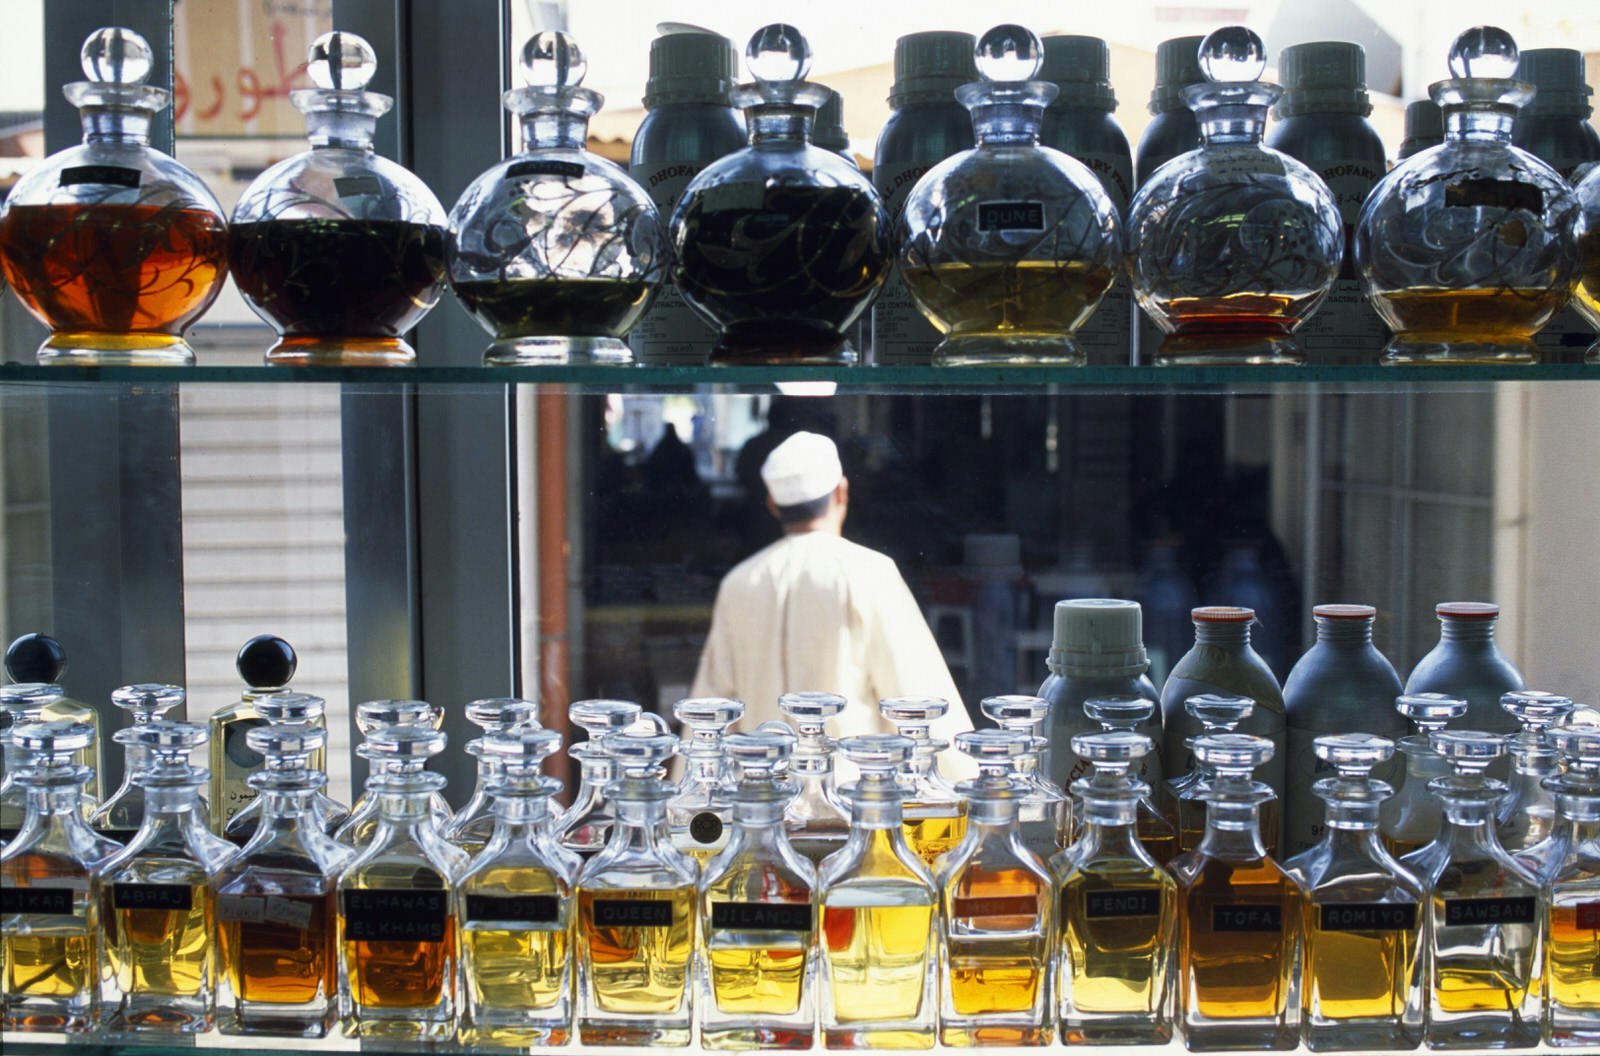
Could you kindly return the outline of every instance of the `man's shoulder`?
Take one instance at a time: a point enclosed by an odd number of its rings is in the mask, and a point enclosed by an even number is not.
[[[786,536],[739,562],[724,576],[723,589],[755,586],[762,582],[776,569],[798,561],[814,569],[827,565],[834,565],[845,575],[878,575],[898,574],[894,561],[885,554],[831,533],[818,533],[795,536]]]

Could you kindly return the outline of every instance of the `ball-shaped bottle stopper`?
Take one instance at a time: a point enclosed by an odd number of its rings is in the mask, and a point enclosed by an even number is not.
[[[803,81],[809,73],[812,55],[809,42],[797,28],[789,24],[773,23],[760,28],[750,39],[745,52],[747,66],[752,76],[759,82],[781,83]]]
[[[307,55],[307,72],[313,83],[321,89],[348,91],[363,91],[376,72],[377,66],[376,54],[368,41],[356,34],[336,30],[319,36],[309,47]]]
[[[253,689],[275,689],[287,685],[294,676],[297,666],[297,656],[292,646],[283,638],[269,634],[262,634],[251,638],[242,645],[236,657],[236,670],[243,681]]]
[[[581,86],[587,71],[587,61],[576,41],[566,34],[558,31],[542,31],[529,38],[522,47],[519,58],[520,73],[526,85],[543,88],[569,88]]]
[[[1260,80],[1265,71],[1267,58],[1265,45],[1261,37],[1248,27],[1235,25],[1221,28],[1206,36],[1199,47],[1198,55],[1201,68],[1208,80],[1214,83],[1248,83]]]
[[[1011,83],[1030,81],[1037,76],[1043,62],[1043,46],[1037,35],[1025,27],[1014,24],[1003,24],[991,28],[980,37],[975,47],[975,59],[979,75],[988,82]]]
[[[66,667],[66,653],[57,640],[50,636],[40,633],[31,633],[17,637],[7,648],[4,659],[5,670],[12,682],[19,683],[53,684],[58,682]]]
[[[1478,26],[1466,30],[1457,36],[1449,52],[1449,69],[1455,78],[1511,79],[1515,77],[1519,66],[1519,50],[1512,36],[1506,30],[1493,26]]]
[[[154,59],[153,52],[146,38],[131,29],[113,26],[98,29],[87,38],[80,52],[81,67],[88,81],[105,84],[137,85],[145,83],[153,69]]]

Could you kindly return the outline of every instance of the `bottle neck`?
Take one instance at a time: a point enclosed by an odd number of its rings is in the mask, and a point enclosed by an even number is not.
[[[747,107],[746,116],[749,143],[753,145],[776,142],[804,143],[810,141],[815,119],[815,109],[810,106],[767,103]]]
[[[372,152],[377,120],[377,116],[345,110],[332,110],[308,114],[308,139],[315,149],[333,148]]]
[[[1511,143],[1517,108],[1513,106],[1497,106],[1485,104],[1476,104],[1471,106],[1443,107],[1443,113],[1446,135],[1449,139],[1485,142]],[[1491,636],[1493,620],[1462,621],[1475,622],[1491,625]]]
[[[139,110],[132,110],[119,107],[91,107],[84,108],[79,112],[84,142],[93,144],[112,143],[149,147],[152,114]]]
[[[1206,828],[1198,849],[1200,853],[1209,857],[1238,860],[1263,859],[1267,854],[1260,832],[1260,807],[1257,802],[1210,798],[1206,805]]]
[[[431,821],[431,790],[405,791],[390,789],[381,789],[376,792],[379,815],[385,821],[398,825]]]
[[[1341,646],[1364,646],[1372,644],[1373,632],[1373,621],[1368,619],[1317,619],[1316,634],[1318,644]]]
[[[68,785],[32,786],[26,785],[26,811],[31,815],[46,817],[68,815],[81,816],[82,787],[76,784]]]
[[[522,114],[520,118],[525,153],[537,149],[565,149],[582,150],[587,144],[589,118],[586,114],[558,111],[542,111]]]
[[[1154,865],[1137,832],[1137,800],[1114,801],[1091,798],[1086,801],[1086,809],[1082,820],[1085,826],[1074,851],[1079,862],[1104,857],[1133,858]]]
[[[1037,146],[1045,108],[1037,102],[1019,101],[995,101],[972,106],[971,111],[975,140],[980,147],[1007,146]]]
[[[1018,815],[1018,801],[1015,794],[1008,789],[1003,794],[993,795],[975,789],[968,791],[968,824],[985,832],[1006,832],[1015,828]]]
[[[1241,650],[1251,644],[1250,621],[1195,621],[1195,639],[1197,644],[1227,649]]]
[[[902,825],[903,819],[901,792],[898,788],[884,789],[874,788],[864,789],[858,784],[849,794],[852,828],[873,829],[896,829]]]
[[[616,821],[610,843],[613,847],[620,846],[626,849],[656,854],[672,847],[667,818],[666,799],[658,789],[651,789],[643,795],[631,795],[624,791],[614,790],[611,795],[616,813]]]
[[[759,783],[747,782],[740,786],[733,799],[733,821],[737,826],[755,831],[764,831],[775,826],[781,827],[789,797],[783,794],[770,782]]]
[[[1268,107],[1264,105],[1240,104],[1220,104],[1196,110],[1196,116],[1202,142],[1206,147],[1228,144],[1259,144],[1263,136],[1268,116]]]
[[[1326,800],[1326,820],[1328,828],[1337,835],[1375,831],[1379,824],[1379,800],[1373,799],[1353,802],[1335,797]]]
[[[1493,643],[1497,620],[1493,619],[1477,618],[1462,618],[1440,617],[1441,640],[1461,644],[1472,644]]]

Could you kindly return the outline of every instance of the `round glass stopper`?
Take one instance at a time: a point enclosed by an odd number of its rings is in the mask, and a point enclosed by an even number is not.
[[[812,54],[808,41],[796,27],[782,23],[774,23],[762,27],[750,38],[745,54],[748,69],[756,80],[762,82],[795,82],[804,80],[809,71]]]
[[[1199,64],[1209,81],[1216,83],[1247,83],[1259,80],[1266,69],[1266,48],[1260,36],[1248,27],[1234,25],[1215,30],[1202,41],[1199,50]]]
[[[134,85],[146,82],[153,67],[153,53],[146,39],[139,33],[123,27],[106,27],[97,30],[86,39],[80,53],[81,67],[86,77],[92,82]]]
[[[317,38],[307,50],[307,72],[314,84],[323,89],[357,91],[363,90],[376,72],[377,64],[375,52],[369,43],[359,35],[334,30]]]
[[[1041,41],[1031,30],[1017,24],[1003,24],[991,28],[980,37],[975,48],[976,66],[983,79],[992,82],[1021,82],[1031,80],[1037,75],[1042,63],[1043,49]]]
[[[1449,67],[1453,76],[1459,78],[1476,78],[1507,79],[1515,77],[1519,62],[1519,52],[1515,41],[1507,31],[1495,26],[1477,26],[1463,31],[1454,41],[1449,54]]]
[[[531,36],[521,50],[519,62],[524,83],[534,87],[566,88],[581,86],[587,71],[587,61],[576,41],[564,33],[557,31],[542,31]]]

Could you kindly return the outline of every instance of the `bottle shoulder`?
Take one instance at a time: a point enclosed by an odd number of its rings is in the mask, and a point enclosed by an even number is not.
[[[1325,167],[1336,164],[1361,165],[1367,170],[1364,174],[1375,180],[1383,176],[1387,168],[1387,154],[1381,138],[1369,120],[1357,114],[1338,113],[1334,114],[1301,114],[1274,122],[1265,138],[1266,145],[1293,157],[1320,173]]]
[[[373,151],[342,147],[324,147],[307,150],[278,162],[261,173],[247,188],[232,211],[230,222],[237,225],[274,220],[388,220],[439,228],[445,225],[447,218],[444,207],[422,180],[405,167]]]
[[[22,206],[129,206],[154,210],[176,209],[209,213],[220,223],[226,216],[214,194],[197,175],[170,155],[145,145],[113,142],[86,142],[61,150],[28,170],[11,189],[0,212],[1,217]]]
[[[1040,137],[1043,144],[1072,155],[1087,154],[1116,157],[1125,160],[1130,168],[1133,158],[1131,145],[1125,132],[1112,113],[1088,107],[1047,108],[1042,124]]]
[[[930,166],[954,154],[974,147],[975,139],[970,113],[952,98],[947,102],[929,102],[912,104],[892,110],[879,135],[874,154],[874,168],[896,169],[911,165]]]
[[[748,141],[745,124],[739,112],[732,107],[706,103],[677,103],[660,106],[648,111],[632,141],[630,169],[637,172],[668,164],[704,165],[744,147]]]

